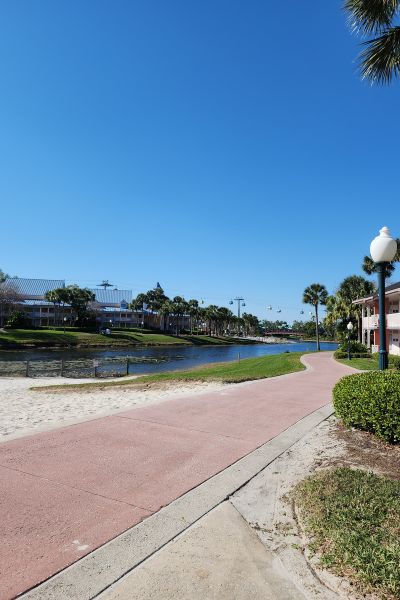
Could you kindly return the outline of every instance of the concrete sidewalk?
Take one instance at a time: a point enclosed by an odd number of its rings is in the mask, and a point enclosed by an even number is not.
[[[225,501],[165,548],[135,569],[132,573],[98,597],[104,600],[297,600],[308,600],[301,591],[297,589],[285,572],[281,572],[273,554],[267,551],[255,533],[229,501]]]
[[[4,520],[0,554],[2,598],[11,598],[45,580],[145,518],[228,467],[312,412],[330,402],[332,385],[351,370],[332,360],[330,352],[305,357],[311,368],[307,371],[276,378],[230,386],[218,394],[204,394],[192,398],[175,400],[6,443],[0,446],[1,503]]]

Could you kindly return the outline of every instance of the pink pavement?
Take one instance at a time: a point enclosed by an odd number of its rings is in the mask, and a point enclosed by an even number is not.
[[[0,599],[9,599],[38,584],[137,523],[271,439],[308,414],[330,402],[332,387],[339,378],[353,371],[334,361],[331,353],[306,355],[310,370],[285,376],[230,386],[220,392],[181,398],[0,444],[0,504],[1,508]]]

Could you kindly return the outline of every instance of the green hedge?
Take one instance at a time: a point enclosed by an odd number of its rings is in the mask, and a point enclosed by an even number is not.
[[[351,352],[351,357],[354,358],[372,358],[372,357],[371,353],[365,352]],[[335,358],[340,359],[344,359],[348,358],[348,352],[339,349],[335,351],[334,356]]]
[[[337,416],[341,418],[346,425],[373,432],[380,438],[391,443],[400,443],[400,374],[396,371],[371,371],[344,377],[335,385],[333,392],[334,405]]]

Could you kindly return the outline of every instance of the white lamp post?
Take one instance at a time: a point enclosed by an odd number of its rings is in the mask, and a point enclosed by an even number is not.
[[[350,341],[351,333],[353,329],[353,324],[351,321],[347,324],[348,336],[348,360],[351,360]]]
[[[385,370],[388,366],[388,357],[386,339],[386,320],[385,297],[385,285],[386,267],[394,258],[397,251],[397,242],[391,236],[388,227],[383,227],[380,231],[378,236],[371,242],[370,248],[370,252],[372,259],[376,264],[378,272],[379,304],[379,335],[380,339],[379,350],[379,370]]]

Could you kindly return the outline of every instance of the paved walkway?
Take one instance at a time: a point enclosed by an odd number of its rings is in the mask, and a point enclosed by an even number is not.
[[[2,540],[0,552],[0,587],[3,599],[11,598],[46,579],[140,521],[266,442],[306,415],[331,401],[331,390],[334,383],[350,370],[331,359],[331,352],[306,356],[311,370],[277,378],[230,386],[221,392],[174,400],[8,442],[0,445],[0,494]]]

